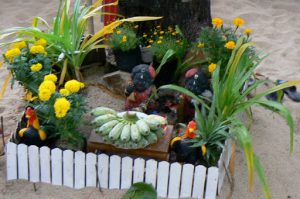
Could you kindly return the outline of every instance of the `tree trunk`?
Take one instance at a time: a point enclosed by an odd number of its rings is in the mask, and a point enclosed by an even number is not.
[[[161,24],[165,27],[171,25],[179,25],[179,26],[186,38],[190,41],[195,41],[197,38],[202,27],[211,26],[210,0],[119,0],[119,12],[126,17],[139,16],[164,16],[163,20],[154,22],[154,23],[156,25]],[[142,31],[147,29],[152,27],[148,25],[153,22],[147,22],[141,25]]]

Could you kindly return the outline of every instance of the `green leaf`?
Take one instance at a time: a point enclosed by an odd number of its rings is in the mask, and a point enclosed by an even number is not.
[[[130,188],[125,194],[122,198],[123,199],[157,199],[157,195],[156,191],[152,185],[153,184],[148,184],[141,182],[137,183],[134,183]]]
[[[261,184],[263,191],[264,194],[266,199],[270,199],[272,198],[271,193],[269,189],[269,187],[265,174],[263,167],[260,162],[259,158],[255,155],[254,156],[254,164],[256,172],[259,178],[259,180]]]
[[[156,74],[160,74],[159,73],[162,67],[166,62],[167,64],[167,62],[175,53],[175,51],[171,49],[169,49],[165,54],[159,66],[156,70]]]

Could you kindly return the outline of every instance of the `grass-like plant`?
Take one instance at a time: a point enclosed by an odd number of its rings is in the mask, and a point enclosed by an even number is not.
[[[125,22],[130,22],[161,19],[158,17],[135,17],[117,20],[104,27],[90,37],[84,37],[84,34],[87,28],[88,21],[91,17],[103,15],[112,13],[105,13],[102,9],[107,6],[114,6],[118,4],[117,0],[113,3],[103,4],[103,0],[96,1],[93,5],[87,6],[81,6],[81,0],[75,0],[72,12],[71,11],[71,4],[70,0],[61,0],[56,16],[54,19],[52,28],[44,19],[36,16],[33,20],[32,27],[17,27],[6,29],[0,32],[0,41],[12,35],[18,36],[17,40],[1,43],[0,46],[15,42],[16,41],[28,39],[28,36],[32,38],[42,38],[47,41],[51,50],[57,58],[62,52],[65,56],[60,83],[62,85],[67,70],[72,76],[76,76],[80,81],[82,78],[80,72],[80,68],[87,54],[91,51],[95,49],[107,47],[103,42],[105,40],[105,36],[112,33],[115,28]],[[47,28],[44,31],[38,26],[40,21]]]
[[[214,96],[210,106],[201,97],[197,96],[183,88],[175,85],[167,85],[160,88],[161,89],[172,89],[183,93],[191,97],[203,106],[210,110],[208,114],[204,114],[203,109],[200,115],[196,106],[196,119],[200,129],[205,130],[209,133],[214,132],[217,136],[218,139],[211,140],[215,143],[224,141],[225,136],[224,135],[225,132],[235,140],[244,151],[246,156],[249,182],[249,190],[252,191],[254,169],[256,170],[263,188],[264,193],[266,198],[271,198],[271,195],[264,172],[259,160],[255,154],[252,145],[252,138],[243,122],[238,117],[239,113],[248,111],[251,106],[260,106],[277,113],[285,119],[290,129],[290,153],[293,153],[294,127],[294,123],[290,112],[287,107],[277,102],[264,100],[263,97],[270,93],[292,86],[296,84],[300,84],[300,81],[289,81],[285,83],[266,90],[247,100],[247,96],[266,81],[258,81],[248,88],[243,90],[244,85],[251,76],[256,67],[259,65],[260,61],[256,56],[252,56],[245,52],[254,43],[244,43],[243,38],[240,38],[237,42],[235,49],[233,51],[225,69],[225,73],[220,76],[221,62],[218,62],[216,69],[213,73],[212,78],[212,84]],[[213,125],[213,120],[221,125],[228,125],[228,130],[224,131],[221,127],[220,131]],[[197,146],[206,143],[205,137],[199,141]],[[198,138],[204,137],[200,130],[198,133]],[[214,131],[205,128],[209,125]],[[211,119],[215,117],[216,119]]]

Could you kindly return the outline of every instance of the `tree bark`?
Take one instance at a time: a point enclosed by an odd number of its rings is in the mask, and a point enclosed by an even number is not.
[[[165,27],[171,25],[179,25],[179,26],[186,38],[190,41],[195,41],[198,36],[201,29],[207,26],[211,26],[211,19],[210,0],[119,0],[119,12],[126,17],[139,16],[161,16],[165,17],[160,21],[153,22],[151,23],[156,25],[161,24]],[[150,28],[152,27],[148,25],[152,22],[147,22],[142,25],[142,29]]]

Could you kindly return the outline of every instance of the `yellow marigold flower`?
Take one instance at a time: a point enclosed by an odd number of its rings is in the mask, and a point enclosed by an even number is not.
[[[215,71],[216,67],[216,64],[212,63],[208,66],[208,71],[211,73]]]
[[[16,48],[21,49],[26,47],[26,43],[23,41],[19,42],[13,44],[13,48]]]
[[[122,32],[123,31],[119,30],[116,32],[118,35],[122,33]]]
[[[42,68],[43,67],[42,64],[38,63],[36,64],[34,64],[30,67],[31,71],[36,72],[40,71]]]
[[[249,35],[254,31],[250,28],[246,28],[244,31],[244,33],[247,35]]]
[[[199,48],[204,48],[204,43],[200,42],[199,42],[197,46]]]
[[[157,32],[154,32],[153,35],[157,35]]]
[[[144,33],[143,36],[145,39],[148,35]]]
[[[149,40],[149,43],[153,43],[154,42],[151,38],[151,40]]]
[[[212,19],[212,23],[216,28],[220,28],[223,24],[223,20],[220,18],[217,17]]]
[[[134,27],[136,30],[139,26],[140,25],[135,25]]]
[[[160,29],[162,27],[158,25],[158,26],[155,27],[158,29]]]
[[[58,79],[56,75],[54,74],[49,74],[44,77],[44,81],[48,81],[47,80],[51,81],[55,83]]]
[[[39,94],[38,92],[39,98],[41,101],[47,101],[51,98],[52,92],[48,89],[39,89]]]
[[[71,93],[75,93],[79,91],[80,89],[84,88],[84,84],[76,80],[71,80],[65,83],[65,89],[69,90]]]
[[[65,117],[67,113],[71,107],[71,103],[64,97],[62,98],[60,98],[56,99],[55,104],[54,102],[54,107],[55,113],[57,118],[61,118]]]
[[[85,86],[85,84],[81,82],[80,83],[80,89],[83,89]]]
[[[35,54],[45,54],[46,52],[45,53],[45,48],[43,46],[39,45],[35,45],[30,48],[30,53]]]
[[[62,88],[64,89],[60,89],[59,93],[62,95],[66,97],[66,96],[70,95],[70,91],[66,89]]]
[[[51,93],[54,93],[56,89],[55,83],[53,81],[45,80],[47,81],[43,81],[39,87],[39,90],[47,89],[50,90]]]
[[[176,40],[176,43],[180,43],[180,40]]]
[[[125,42],[123,43],[127,42],[127,36],[124,35],[122,38],[122,42]]]
[[[161,36],[158,38],[162,40],[163,38],[163,36]]]
[[[172,35],[175,36],[177,35],[177,32],[173,32]]]
[[[228,41],[225,45],[226,48],[229,49],[234,49],[235,47],[235,42],[233,41]]]
[[[44,47],[47,45],[47,41],[44,39],[40,39],[38,40],[33,44],[36,45],[40,45]]]
[[[233,20],[233,24],[237,27],[239,27],[243,25],[244,25],[245,22],[242,18],[238,17]]]
[[[149,45],[145,48],[151,48],[151,45]]]
[[[168,26],[168,31],[172,32],[173,30],[174,29],[170,26]]]
[[[157,44],[161,44],[162,42],[163,41],[159,40],[158,39]]]
[[[163,35],[164,33],[164,31],[160,31],[160,34]]]
[[[12,61],[13,59],[14,58],[20,55],[21,53],[21,52],[19,48],[16,48],[9,50],[5,53],[5,57],[9,60]]]

